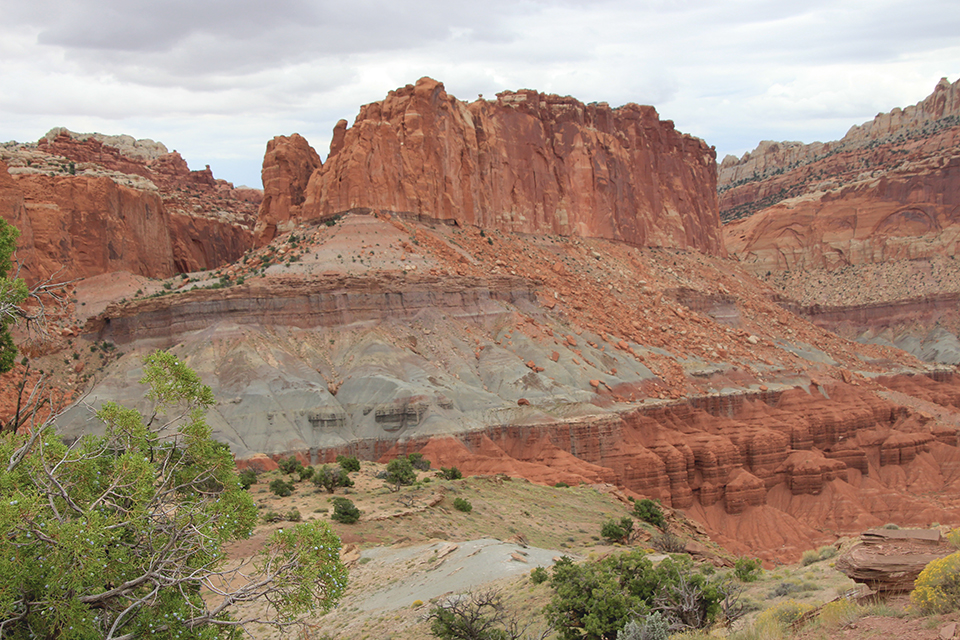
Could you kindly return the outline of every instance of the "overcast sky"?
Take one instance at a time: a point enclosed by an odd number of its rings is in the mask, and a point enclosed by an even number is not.
[[[210,164],[216,177],[259,188],[264,144],[275,135],[299,132],[326,158],[333,125],[343,117],[352,123],[359,106],[426,75],[444,82],[448,93],[467,101],[508,89],[529,88],[617,106],[627,102],[655,105],[661,117],[716,146],[719,158],[753,149],[760,140],[833,140],[882,111],[922,101],[941,77],[960,78],[960,7],[955,0],[817,0],[766,2],[755,0],[534,0],[415,0],[0,0],[0,140],[35,141],[53,126],[155,139],[180,152],[194,170]]]

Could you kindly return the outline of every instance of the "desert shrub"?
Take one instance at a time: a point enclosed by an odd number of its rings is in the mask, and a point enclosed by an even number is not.
[[[555,483],[554,487],[557,488],[568,488],[571,486],[567,483],[562,481],[558,481],[560,482]]]
[[[321,488],[332,494],[339,487],[350,487],[354,486],[354,482],[350,479],[346,471],[341,467],[331,467],[328,465],[323,465],[313,475],[312,482],[319,488]]]
[[[424,604],[422,600],[417,599],[411,603],[411,608],[418,608],[422,606]]]
[[[808,550],[803,552],[800,563],[801,566],[805,567],[817,562],[821,560],[819,553],[815,550]]]
[[[667,619],[657,611],[652,611],[645,619],[640,634],[640,640],[667,640],[669,636],[669,625]]]
[[[633,529],[633,520],[628,517],[624,517],[617,521],[612,519],[607,521],[602,525],[601,532],[601,536],[612,542],[626,542],[632,533]]]
[[[883,529],[892,530],[899,530],[900,528],[897,524],[893,523],[888,523],[882,526]]]
[[[408,485],[413,484],[416,480],[416,474],[410,461],[406,458],[395,458],[388,463],[386,471],[386,480],[389,484],[394,485],[394,490],[399,490],[400,485]]]
[[[785,582],[787,581],[779,583],[772,589],[768,592],[767,597],[768,599],[772,599],[780,597],[784,597],[804,590],[802,586],[795,582]]]
[[[911,601],[913,605],[925,613],[946,613],[960,608],[960,551],[944,558],[932,561],[921,571],[915,582],[915,587],[911,595]]]
[[[775,623],[781,627],[785,627],[794,623],[804,614],[814,609],[813,605],[797,602],[793,600],[789,600],[780,603],[764,611],[758,615],[757,623],[761,625],[765,623]]]
[[[686,545],[685,541],[681,538],[669,532],[664,531],[656,534],[651,537],[650,543],[653,548],[662,553],[681,553],[685,551]]]
[[[287,458],[283,458],[278,461],[278,467],[282,473],[289,475],[296,473],[303,467],[302,463],[294,455]]]
[[[453,504],[454,508],[459,511],[466,513],[472,512],[472,504],[466,499],[459,497],[454,499]]]
[[[345,456],[341,455],[336,457],[336,461],[345,472],[356,472],[360,471],[360,462],[355,456]]]
[[[655,501],[646,498],[634,503],[633,515],[639,519],[649,523],[659,528],[663,528],[666,523],[663,513],[659,506]]]
[[[547,571],[542,567],[538,566],[531,570],[530,574],[531,580],[533,583],[538,585],[541,584],[549,579],[549,575]]]
[[[424,458],[422,453],[417,452],[408,454],[407,458],[414,469],[425,471],[429,470],[431,465],[430,461]]]
[[[297,471],[298,477],[301,482],[312,478],[316,470],[311,466],[301,466]]]
[[[947,540],[956,548],[960,549],[960,528],[956,528],[958,529],[954,529],[947,534]]]
[[[295,486],[293,482],[287,482],[279,478],[277,478],[270,483],[269,488],[271,492],[280,497],[285,497],[289,496],[293,493]]]
[[[658,611],[653,611],[641,621],[634,619],[628,622],[623,629],[617,632],[616,640],[666,640],[670,637],[669,630],[669,621]]]
[[[528,627],[520,622],[518,613],[508,609],[499,591],[495,589],[462,594],[439,600],[427,617],[431,624],[431,633],[442,640],[518,640],[529,637],[545,637],[546,633],[534,635]]]
[[[279,522],[283,520],[283,516],[276,512],[272,511],[268,511],[262,515],[262,520],[266,523],[272,523]]]
[[[285,519],[291,522],[301,522],[302,518],[301,514],[298,509],[294,508],[286,514]]]
[[[439,476],[447,480],[456,480],[462,478],[462,474],[458,468],[454,466],[449,468],[442,467],[438,473]]]
[[[721,602],[726,596],[722,580],[708,578],[695,570],[689,558],[664,560],[654,567],[641,549],[626,553],[611,555],[599,560],[575,564],[568,558],[562,558],[554,566],[550,583],[555,591],[544,613],[562,640],[589,638],[610,638],[623,629],[624,621],[639,615],[646,615],[652,608],[660,611],[673,629],[702,628],[711,623],[721,611]]]
[[[825,604],[822,608],[818,615],[820,621],[822,626],[827,629],[834,629],[840,627],[847,627],[864,615],[862,608],[852,601],[844,599],[841,599]]]
[[[257,473],[252,469],[247,468],[240,472],[238,476],[240,484],[243,489],[248,490],[257,480]]]
[[[634,619],[627,622],[623,629],[617,632],[616,640],[641,640],[643,626],[636,620]]]
[[[759,579],[762,573],[762,562],[757,558],[749,558],[744,556],[737,559],[734,566],[734,573],[741,582],[753,582]]]
[[[838,550],[834,546],[830,545],[822,546],[818,551],[818,553],[820,560],[824,560],[829,559],[834,557],[838,554]]]
[[[359,520],[360,512],[351,500],[341,497],[333,498],[334,510],[331,515],[331,519],[344,524],[353,524]]]

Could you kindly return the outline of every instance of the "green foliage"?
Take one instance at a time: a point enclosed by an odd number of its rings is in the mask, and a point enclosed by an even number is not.
[[[820,560],[824,560],[829,559],[835,557],[838,553],[837,548],[831,545],[827,545],[819,548],[818,553]]]
[[[297,472],[298,476],[300,482],[310,479],[314,476],[315,470],[312,466],[302,466]]]
[[[402,485],[408,485],[413,484],[416,480],[416,474],[410,461],[406,458],[396,458],[388,463],[386,471],[386,479],[389,484],[394,485],[396,491]]]
[[[19,230],[0,218],[0,373],[5,373],[13,368],[16,360],[17,350],[9,329],[11,323],[17,320],[20,315],[20,307],[26,300],[30,293],[24,281],[19,278],[10,278],[9,273],[12,267],[12,257],[16,249],[17,240],[19,236]]]
[[[946,537],[949,543],[960,550],[960,528],[951,530]]]
[[[735,562],[734,569],[734,573],[740,582],[753,582],[759,579],[762,574],[762,562],[757,558],[749,558],[744,556],[738,558]]]
[[[665,559],[655,567],[641,550],[635,550],[628,553],[608,556],[600,560],[575,564],[568,558],[563,558],[554,565],[551,581],[554,591],[550,604],[545,608],[545,616],[557,631],[560,640],[606,640],[614,638],[631,617],[646,614],[655,604],[674,628],[702,628],[711,622],[721,610],[720,604],[727,592],[725,584],[719,579],[712,579],[694,570],[690,560]]]
[[[279,497],[285,497],[290,496],[294,492],[295,486],[293,482],[287,482],[279,478],[272,480],[269,486],[270,491]]]
[[[531,570],[530,574],[531,580],[534,584],[538,585],[549,580],[549,573],[542,567],[538,566]]]
[[[298,473],[304,467],[298,458],[294,456],[289,457],[280,459],[277,464],[281,472],[288,475],[292,475]]]
[[[568,488],[571,486],[567,483],[562,481],[558,481],[554,486],[556,488]]]
[[[423,453],[416,452],[408,454],[407,458],[414,469],[425,471],[429,470],[431,466],[431,462],[423,457]]]
[[[622,517],[619,522],[615,520],[608,520],[602,525],[601,532],[601,536],[612,542],[627,542],[632,533],[634,524],[632,519],[628,517]]]
[[[462,478],[462,474],[458,468],[454,466],[449,468],[441,467],[439,473],[441,477],[447,480],[456,480]]]
[[[346,471],[341,467],[331,467],[327,465],[323,465],[313,475],[312,480],[317,487],[325,489],[329,493],[333,494],[338,487],[354,487],[354,483],[349,477]]]
[[[341,455],[336,457],[336,461],[345,472],[356,472],[360,471],[360,462],[355,456],[345,456]]]
[[[358,521],[360,516],[360,511],[351,500],[341,497],[333,498],[334,510],[330,517],[336,521],[345,524],[352,524]]]
[[[911,597],[912,604],[925,613],[947,613],[960,608],[960,551],[944,558],[932,561],[921,571],[916,580]]]
[[[454,508],[459,511],[463,512],[468,513],[472,511],[472,504],[466,499],[458,497],[454,499],[453,504]]]
[[[623,630],[619,631],[616,636],[617,640],[668,640],[669,636],[669,621],[658,611],[653,611],[640,622],[636,620],[632,620],[626,624]]]
[[[257,480],[257,474],[255,470],[248,468],[239,473],[238,478],[241,486],[244,490],[248,490]]]
[[[634,503],[633,515],[639,519],[662,529],[666,524],[663,513],[658,504],[652,500],[646,498]]]
[[[130,637],[203,638],[233,637],[238,631],[230,615],[237,598],[266,598],[273,624],[287,625],[311,610],[327,611],[344,593],[347,573],[339,559],[340,541],[323,522],[299,525],[271,535],[253,566],[241,566],[229,580],[237,579],[236,589],[217,594],[200,591],[208,581],[216,581],[227,560],[222,545],[248,536],[257,520],[256,506],[241,486],[228,448],[212,440],[203,411],[214,402],[210,391],[191,370],[170,353],[156,352],[145,359],[143,379],[153,406],[147,418],[135,410],[107,401],[96,415],[105,425],[103,437],[85,436],[67,447],[49,423],[29,434],[3,433],[0,440],[0,576],[0,627],[4,638],[74,638]],[[239,579],[243,575],[256,574],[251,583]]]

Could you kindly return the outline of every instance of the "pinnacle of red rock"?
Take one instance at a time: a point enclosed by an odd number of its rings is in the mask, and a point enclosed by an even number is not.
[[[305,192],[309,181],[314,172],[323,165],[319,156],[303,137],[295,133],[290,136],[277,136],[268,142],[263,162],[262,177],[264,192],[255,230],[257,245],[265,245],[276,236],[292,229],[302,218],[301,210],[305,197]]]

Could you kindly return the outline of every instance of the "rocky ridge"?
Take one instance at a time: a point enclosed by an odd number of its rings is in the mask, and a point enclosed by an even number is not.
[[[958,120],[960,84],[942,80],[928,99],[914,106],[880,115],[871,123],[855,128],[840,142],[806,148],[762,146],[764,153],[747,157],[736,167],[757,172],[757,179],[731,183],[733,174],[726,174],[720,203],[726,219],[758,211],[723,228],[727,248],[743,266],[773,286],[785,305],[823,327],[859,341],[895,345],[930,361],[960,364],[960,318],[955,300],[960,290],[960,269],[955,260],[960,244],[960,131]]]
[[[390,93],[385,100],[363,106],[352,127],[344,120],[337,123],[327,160],[319,167],[315,152],[301,139],[276,139],[264,160],[264,183],[268,202],[261,211],[260,241],[270,240],[274,228],[281,233],[299,222],[323,218],[354,210],[379,210],[503,231],[612,239],[636,246],[674,247],[724,255],[716,217],[714,151],[701,140],[676,131],[671,121],[661,121],[653,107],[630,104],[614,109],[603,103],[586,105],[574,99],[527,90],[499,93],[496,100],[465,103],[447,94],[442,84],[427,77]],[[286,158],[299,158],[301,166],[291,169]],[[316,167],[303,187],[303,179],[310,167]]]
[[[152,277],[168,277],[176,273],[211,268],[236,259],[252,244],[252,229],[261,195],[258,190],[234,188],[232,184],[214,178],[209,168],[192,172],[178,152],[167,153],[163,144],[120,136],[77,134],[58,127],[34,144],[8,143],[0,146],[0,171],[11,202],[0,214],[22,231],[18,252],[29,280],[41,279],[53,275],[63,280],[121,271]]]
[[[755,150],[744,154],[740,159],[727,155],[718,167],[718,183],[720,215],[726,221],[743,217],[782,200],[818,190],[825,190],[848,183],[862,175],[874,176],[886,169],[901,165],[920,155],[927,156],[955,147],[960,143],[960,81],[952,83],[945,77],[936,85],[932,94],[918,104],[878,114],[872,122],[853,126],[840,141],[811,143],[762,141]]]

